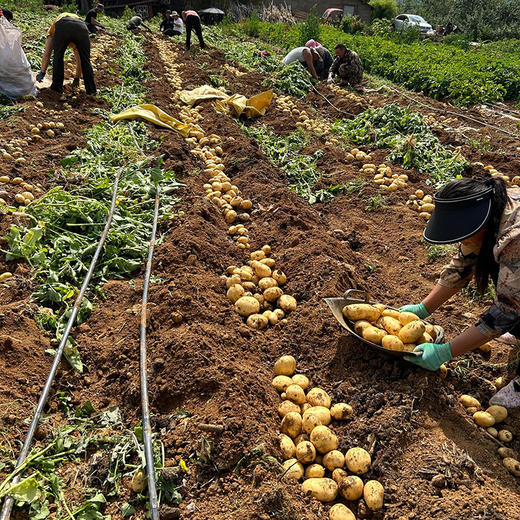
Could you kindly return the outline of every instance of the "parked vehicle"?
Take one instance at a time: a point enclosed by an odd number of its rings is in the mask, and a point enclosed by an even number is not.
[[[415,27],[419,29],[421,33],[421,35],[425,36],[434,33],[432,26],[427,22],[421,16],[410,14],[401,14],[392,20],[392,25],[394,30],[404,30]]]
[[[336,8],[330,8],[325,10],[322,16],[322,23],[330,25],[339,26],[343,17],[343,10]]]

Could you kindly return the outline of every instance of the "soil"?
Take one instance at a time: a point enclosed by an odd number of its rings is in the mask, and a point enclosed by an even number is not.
[[[248,229],[253,249],[269,243],[276,266],[287,274],[286,292],[296,297],[299,306],[284,323],[259,332],[249,329],[226,298],[223,275],[229,265],[243,264],[248,258],[227,235],[227,223],[204,196],[202,166],[193,156],[182,136],[150,126],[150,136],[161,139],[159,152],[167,154],[165,168],[174,170],[185,187],[175,195],[183,197],[177,208],[185,213],[162,231],[165,240],[156,248],[149,298],[148,357],[152,426],[164,442],[167,464],[173,466],[184,460],[188,468],[180,508],[167,511],[163,518],[231,520],[309,520],[326,519],[329,506],[304,496],[299,486],[282,478],[270,455],[281,461],[278,445],[280,398],[271,385],[274,361],[283,354],[295,355],[299,372],[332,395],[334,401],[351,403],[355,413],[351,420],[333,425],[343,451],[355,445],[371,450],[373,465],[364,477],[377,479],[386,487],[384,510],[370,514],[362,504],[348,504],[360,518],[393,520],[434,519],[508,519],[520,517],[518,481],[505,470],[496,452],[497,442],[476,426],[457,398],[467,392],[486,404],[494,392],[493,379],[498,376],[510,377],[519,350],[493,341],[490,355],[477,351],[449,365],[447,378],[415,368],[401,360],[377,354],[343,332],[322,300],[353,287],[369,291],[375,300],[394,306],[420,301],[434,282],[446,258],[426,259],[427,246],[421,240],[423,221],[403,204],[414,189],[433,191],[418,172],[409,170],[410,189],[388,194],[386,206],[375,212],[366,210],[366,199],[379,193],[371,184],[360,194],[339,194],[331,203],[309,205],[288,188],[287,177],[242,132],[237,120],[215,112],[210,102],[202,109],[204,131],[222,136],[226,172],[254,204]],[[142,272],[132,281],[110,281],[103,286],[105,297],[87,321],[73,330],[87,373],[79,375],[63,362],[52,390],[71,392],[74,405],[90,400],[96,409],[119,405],[127,424],[136,424],[140,418],[140,396],[138,372],[139,324]],[[44,353],[51,343],[33,321],[38,308],[31,298],[31,272],[26,264],[1,263],[0,268],[15,272],[14,283],[0,285],[0,371],[0,420],[11,442],[23,439],[26,419],[41,390],[52,358]],[[25,180],[49,188],[53,183],[48,173],[72,148],[85,146],[80,133],[100,118],[87,110],[103,102],[78,99],[78,107],[68,112],[72,135],[61,138],[55,150],[31,145],[30,166],[22,172]],[[179,57],[184,88],[191,88],[209,82],[209,74],[217,73],[228,80],[231,93],[256,94],[263,79],[259,73],[236,76],[223,66],[227,62],[217,48],[193,56],[171,42]],[[512,175],[519,166],[518,141],[493,130],[479,129],[491,139],[493,153],[465,147],[472,160],[491,164]],[[432,317],[451,337],[473,322],[486,305],[460,294]],[[154,36],[145,45],[153,78],[148,81],[148,100],[175,117]],[[343,151],[326,148],[318,166],[325,175],[323,187],[357,179],[360,164],[345,163]],[[318,87],[340,109],[354,113],[390,102],[409,103],[397,93],[364,92],[360,103]],[[0,122],[0,135],[7,137],[48,116],[28,101],[23,115]],[[246,124],[265,124],[281,134],[295,130],[296,121],[281,111],[275,101],[264,118]],[[296,104],[332,121],[338,114],[321,96],[312,93]],[[510,447],[520,451],[520,414],[514,410],[504,423],[516,435]],[[2,233],[20,216],[2,216]],[[315,138],[306,152],[323,149],[325,140]],[[415,98],[439,108],[445,105],[414,94]],[[385,151],[374,151],[374,161],[385,161]],[[449,143],[451,132],[441,130],[440,137]],[[185,409],[190,415],[181,420],[176,411]],[[120,517],[117,508],[109,506],[114,519]],[[51,396],[49,415],[57,408]]]

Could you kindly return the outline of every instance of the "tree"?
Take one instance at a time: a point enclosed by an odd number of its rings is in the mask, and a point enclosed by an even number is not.
[[[398,8],[396,0],[370,0],[369,5],[373,7],[372,19],[391,19],[395,17],[398,12]]]

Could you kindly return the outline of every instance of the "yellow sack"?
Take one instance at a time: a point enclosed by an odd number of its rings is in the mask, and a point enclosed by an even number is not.
[[[192,106],[202,101],[208,100],[219,99],[225,99],[229,98],[229,95],[217,88],[208,85],[204,85],[189,91],[187,90],[181,91],[179,97],[182,102],[188,105]]]
[[[114,122],[124,119],[134,119],[141,118],[159,126],[173,130],[179,133],[184,137],[188,137],[189,133],[195,127],[192,125],[186,124],[174,118],[154,105],[150,104],[144,104],[131,107],[115,115],[110,116],[110,119]]]

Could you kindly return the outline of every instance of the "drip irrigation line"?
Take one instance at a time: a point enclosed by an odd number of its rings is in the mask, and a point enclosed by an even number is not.
[[[318,91],[314,85],[313,84],[312,89],[319,95],[330,105],[337,111],[343,114],[350,116],[355,116],[355,114],[348,112],[342,110],[338,108],[331,102],[329,100],[325,95]]]
[[[77,297],[56,353],[44,387],[33,416],[20,453],[16,463],[15,470],[22,466],[28,457],[34,435],[37,429],[40,417],[48,398],[49,393],[66,345],[69,335],[77,316],[82,301],[89,284],[110,228],[114,214],[118,185],[120,179],[121,169],[116,174],[114,182],[111,205],[104,229]],[[4,502],[0,515],[0,520],[9,520],[14,503],[14,498],[8,495]],[[21,478],[18,472],[12,480],[12,485],[17,484]]]
[[[148,486],[151,517],[152,520],[158,520],[159,516],[152,443],[152,433],[150,421],[148,391],[147,370],[146,334],[147,322],[147,307],[148,293],[156,235],[159,207],[159,196],[160,190],[158,184],[155,199],[154,218],[144,279],[143,290],[140,326],[140,375],[141,393],[143,438]]]

